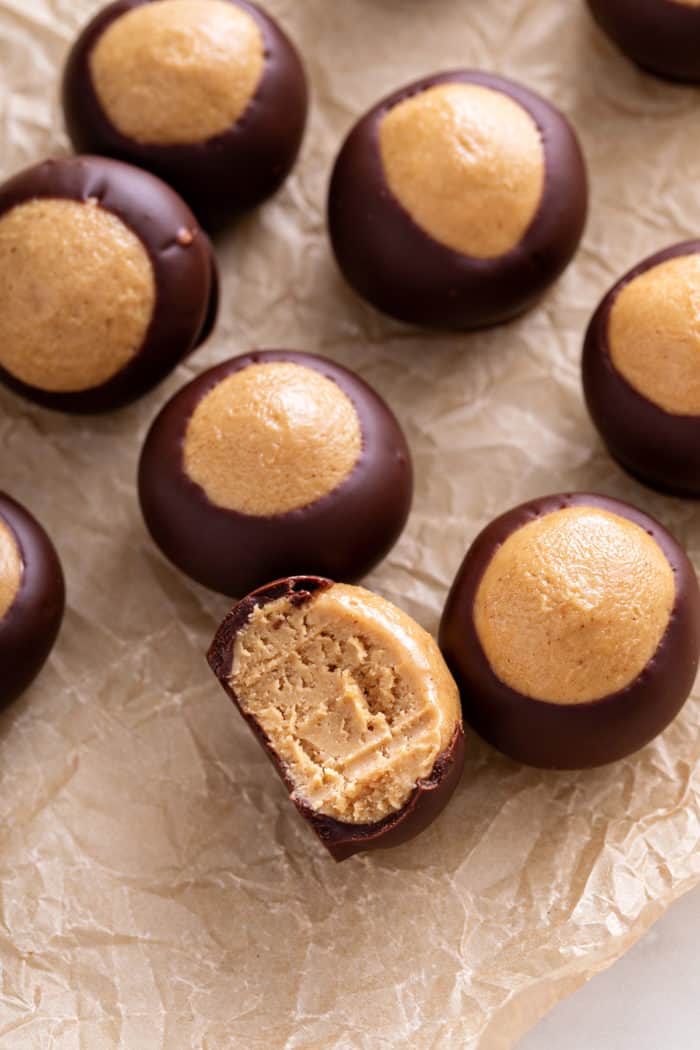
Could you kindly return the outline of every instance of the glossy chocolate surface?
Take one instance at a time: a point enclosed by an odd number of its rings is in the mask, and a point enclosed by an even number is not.
[[[673,720],[691,691],[697,670],[700,642],[700,594],[695,572],[683,550],[658,522],[628,504],[604,496],[578,493],[543,497],[521,505],[496,519],[481,532],[468,551],[449,594],[440,626],[439,644],[461,691],[464,719],[490,744],[517,761],[545,768],[573,769],[599,766],[626,756],[647,744]],[[513,532],[540,516],[572,506],[598,507],[636,523],[657,540],[675,575],[676,598],[667,629],[652,660],[630,685],[600,700],[568,705],[543,702],[520,694],[497,678],[484,653],[474,623],[474,602],[481,578],[496,550]]]
[[[22,558],[23,574],[17,594],[4,616],[0,617],[0,707],[7,705],[20,695],[40,672],[53,646],[62,621],[65,601],[64,577],[55,548],[44,530],[28,511],[6,494],[0,492],[0,519],[13,535]]]
[[[431,776],[418,782],[409,799],[400,810],[373,824],[360,825],[342,822],[315,812],[301,800],[291,797],[298,811],[310,825],[323,844],[337,862],[360,852],[400,845],[425,829],[439,814],[448,802],[459,782],[464,763],[464,729],[458,725],[447,749],[437,758]],[[304,604],[318,591],[332,586],[332,581],[318,577],[298,576],[273,582],[250,594],[233,608],[221,625],[208,654],[208,661],[214,673],[260,742],[291,796],[295,786],[284,766],[257,722],[243,711],[228,681],[231,672],[236,635],[247,623],[255,607],[285,597],[296,605]]]
[[[294,164],[304,133],[308,101],[304,70],[296,50],[278,25],[257,7],[246,0],[230,0],[253,18],[262,32],[265,51],[265,69],[258,89],[241,118],[226,132],[202,142],[184,145],[153,145],[139,143],[121,134],[105,115],[94,89],[89,65],[90,53],[107,27],[120,16],[150,0],[117,0],[98,13],[82,32],[68,56],[63,79],[63,106],[68,133],[76,151],[103,154],[149,169],[175,187],[190,204],[203,225],[214,228],[261,202],[279,188]]]
[[[141,396],[163,379],[185,357],[199,346],[211,332],[218,309],[218,280],[216,263],[210,243],[187,206],[165,183],[140,169],[101,157],[83,156],[51,159],[17,174],[0,187],[0,215],[28,200],[40,198],[67,199],[82,202],[95,199],[101,207],[115,214],[140,238],[152,263],[156,289],[155,308],[142,346],[125,368],[101,385],[77,392],[51,392],[24,383],[0,367],[0,380],[21,395],[49,408],[78,413],[95,413],[113,410]]]
[[[175,395],[154,421],[144,445],[139,470],[139,492],[144,519],[156,544],[178,568],[205,586],[236,598],[260,586],[264,581],[303,572],[351,582],[365,575],[381,560],[397,540],[406,522],[412,499],[412,468],[409,450],[399,424],[385,402],[356,375],[326,359],[313,355],[284,350],[254,352],[225,362],[205,372]],[[334,491],[305,507],[269,517],[246,515],[212,504],[202,488],[185,475],[183,449],[188,422],[200,400],[224,378],[252,364],[287,360],[314,369],[336,383],[352,402],[359,418],[363,439],[362,452],[352,472]]]
[[[667,0],[587,0],[588,6],[595,20],[601,28],[630,59],[646,70],[664,78],[686,82],[700,82],[700,50],[697,45],[700,32],[700,7]]]
[[[456,71],[429,77],[399,90],[375,106],[353,127],[336,161],[329,190],[328,215],[331,239],[338,265],[353,289],[378,309],[398,319],[425,326],[462,329],[479,328],[503,322],[532,307],[568,264],[579,245],[587,213],[587,183],[585,165],[578,141],[567,119],[547,101],[514,82],[480,72]],[[545,157],[545,182],[542,199],[534,219],[517,247],[494,259],[479,259],[462,255],[435,241],[414,222],[387,187],[378,146],[378,128],[384,113],[408,97],[433,86],[450,83],[472,83],[503,92],[526,109],[541,132]]]
[[[652,402],[630,385],[612,362],[608,340],[608,329],[611,310],[620,291],[636,277],[668,259],[700,252],[700,241],[688,241],[671,247],[647,258],[621,278],[605,296],[593,315],[585,337],[582,364],[583,387],[588,410],[610,453],[627,471],[647,485],[664,492],[687,497],[700,497],[700,416],[673,415]]]

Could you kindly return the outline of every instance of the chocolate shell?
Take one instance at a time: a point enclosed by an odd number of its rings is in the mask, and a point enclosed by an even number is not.
[[[117,216],[141,241],[152,264],[156,287],[155,308],[142,346],[125,367],[100,385],[73,392],[48,391],[25,383],[0,367],[0,381],[21,395],[48,408],[75,413],[98,413],[116,409],[146,393],[168,375],[177,364],[206,340],[215,323],[218,305],[218,270],[210,243],[183,200],[161,180],[135,167],[99,156],[53,158],[19,173],[0,186],[0,217],[16,206],[35,199],[65,199],[83,203],[91,202]]]
[[[700,31],[700,10],[697,5],[679,0],[587,0],[588,6],[596,22],[608,36],[631,60],[644,69],[663,78],[691,83],[700,82],[700,54],[697,44]]]
[[[55,548],[44,530],[31,514],[5,493],[0,493],[0,521],[8,528],[16,543],[23,563],[23,573],[17,593],[10,607],[0,619],[0,708],[10,703],[25,691],[41,670],[52,649],[62,621],[65,601],[64,577]]]
[[[626,471],[642,482],[657,490],[684,497],[700,497],[700,417],[672,414],[649,400],[632,386],[613,364],[608,343],[608,328],[611,310],[620,291],[637,276],[668,259],[700,252],[700,241],[688,241],[654,254],[632,269],[613,286],[598,306],[589,324],[585,338],[582,362],[583,389],[588,410],[610,453]]]
[[[101,10],[81,33],[69,53],[63,76],[63,107],[68,134],[77,152],[104,154],[150,170],[177,189],[207,228],[217,227],[263,201],[280,187],[295,163],[304,133],[308,104],[305,73],[297,51],[277,23],[256,6],[246,0],[229,0],[252,17],[262,31],[265,53],[265,67],[262,79],[245,112],[229,130],[205,141],[190,144],[160,145],[137,142],[118,131],[108,118],[98,100],[90,72],[90,54],[103,32],[119,17],[150,0],[118,0]]]
[[[566,118],[546,100],[518,84],[504,78],[480,72],[458,70],[428,77],[398,90],[373,107],[351,130],[336,160],[329,189],[328,218],[332,246],[341,272],[357,293],[382,312],[405,322],[438,328],[473,329],[502,323],[531,308],[570,262],[582,235],[587,212],[587,181],[584,161],[575,133]],[[389,190],[382,166],[378,143],[378,126],[386,112],[407,98],[433,86],[452,83],[477,84],[508,95],[528,112],[541,132],[545,157],[545,186],[534,220],[515,249],[494,258],[479,259],[458,253],[435,240],[420,228]]]
[[[694,569],[681,547],[657,521],[626,503],[600,495],[579,494],[546,496],[526,503],[498,517],[481,532],[469,549],[450,591],[441,622],[438,642],[460,689],[465,720],[491,745],[517,761],[543,768],[574,769],[599,766],[620,759],[642,748],[666,727],[678,713],[692,689],[698,665],[700,638],[700,594]],[[636,523],[657,541],[675,575],[676,597],[668,627],[651,661],[627,688],[595,701],[566,705],[545,702],[522,695],[497,678],[485,655],[474,624],[474,605],[479,583],[493,555],[511,534],[537,517],[564,508],[577,506],[598,507]]]
[[[332,581],[312,576],[299,576],[273,582],[248,595],[232,609],[218,630],[207,657],[211,669],[258,739],[287,789],[298,812],[310,826],[334,859],[342,861],[357,853],[400,845],[414,837],[432,823],[444,808],[458,785],[464,763],[465,744],[463,727],[458,724],[448,747],[437,759],[430,777],[419,781],[409,799],[400,810],[373,824],[354,824],[342,822],[315,812],[293,794],[295,786],[284,764],[276,753],[256,720],[244,712],[229,682],[236,636],[248,621],[255,608],[288,595],[291,604],[298,606],[305,604],[320,590],[333,586]]]

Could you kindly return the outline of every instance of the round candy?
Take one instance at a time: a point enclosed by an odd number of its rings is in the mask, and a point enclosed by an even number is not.
[[[68,58],[63,80],[63,103],[68,132],[76,150],[110,155],[153,171],[178,189],[205,224],[216,224],[258,203],[278,189],[293,165],[302,140],[307,110],[307,92],[304,71],[296,51],[277,24],[253,4],[238,0],[118,0],[102,10],[81,33]]]
[[[307,576],[281,580],[261,588],[239,603],[221,625],[209,653],[210,666],[269,755],[298,810],[337,861],[367,849],[399,845],[425,828],[445,806],[458,783],[464,760],[464,734],[457,688],[433,639],[410,617],[383,598],[364,589]]]
[[[697,43],[700,32],[700,3],[696,0],[588,0],[588,5],[597,23],[622,51],[633,61],[650,72],[665,78],[693,83],[700,81],[700,54]]]
[[[258,351],[226,362],[202,374],[173,397],[154,421],[143,448],[139,473],[139,490],[144,519],[156,543],[177,567],[205,586],[237,598],[270,579],[301,572],[330,575],[344,581],[362,577],[389,551],[403,529],[412,499],[412,466],[405,438],[390,408],[358,376],[320,357],[289,351]]]
[[[328,211],[331,241],[339,266],[353,288],[378,309],[403,321],[442,328],[475,328],[503,322],[532,306],[571,260],[581,238],[587,210],[587,186],[584,162],[575,134],[565,117],[540,96],[504,78],[475,72],[459,71],[433,76],[403,88],[376,105],[350,132],[336,161],[330,185]]]
[[[694,684],[700,648],[700,594],[693,566],[675,540],[651,517],[618,500],[590,494],[544,496],[516,508],[493,521],[474,541],[454,581],[442,618],[439,643],[461,690],[464,718],[492,745],[518,761],[549,768],[586,768],[610,762],[638,750],[663,730],[679,711]]]
[[[632,474],[656,489],[690,497],[700,497],[700,332],[697,319],[700,296],[700,240],[677,245],[649,257],[620,279],[602,300],[590,323],[584,344],[583,365],[584,392],[591,416],[612,455]]]
[[[26,170],[0,186],[0,380],[23,395],[45,406],[70,412],[99,412],[117,408],[151,389],[208,336],[216,316],[218,297],[217,269],[209,242],[184,202],[162,181],[132,166],[98,157],[53,159]]]
[[[48,536],[32,515],[7,495],[0,492],[0,707],[7,705],[21,694],[39,673],[52,649],[62,621],[65,598],[64,578],[58,556]]]

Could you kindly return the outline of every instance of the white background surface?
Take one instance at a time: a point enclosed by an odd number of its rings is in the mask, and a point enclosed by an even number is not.
[[[698,1019],[700,999],[700,967],[698,963],[698,943],[700,932],[700,890],[696,889],[677,902],[670,910],[626,956],[554,1008],[519,1044],[518,1050],[696,1050],[700,1045]]]

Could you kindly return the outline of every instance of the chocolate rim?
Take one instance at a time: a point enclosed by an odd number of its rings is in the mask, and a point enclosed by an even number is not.
[[[0,366],[0,381],[23,396],[48,408],[75,413],[100,413],[120,407],[152,389],[210,334],[218,310],[218,272],[211,244],[187,206],[172,189],[156,177],[133,166],[101,157],[84,156],[51,159],[22,171],[0,186],[0,217],[15,206],[33,199],[66,199],[84,202],[93,199],[124,222],[139,238],[152,262],[156,291],[154,311],[141,348],[122,370],[103,383],[80,392],[52,392],[24,383]]]
[[[611,358],[608,336],[610,314],[617,296],[632,280],[658,264],[675,257],[700,253],[700,240],[690,240],[672,246],[648,257],[626,273],[606,294],[594,313],[585,336],[582,361],[582,376],[584,395],[589,413],[610,453],[625,470],[644,483],[662,492],[693,498],[700,498],[700,416],[676,415],[666,411],[632,387],[615,366]]]
[[[334,586],[333,581],[313,576],[299,576],[275,581],[250,594],[231,610],[218,630],[207,656],[209,665],[230,698],[261,744],[285,786],[299,814],[310,826],[334,859],[339,862],[359,852],[380,848],[390,848],[404,843],[425,829],[442,811],[459,783],[464,763],[465,746],[463,726],[458,723],[447,747],[437,758],[430,777],[418,780],[415,788],[403,808],[373,824],[350,824],[317,813],[302,800],[294,797],[294,784],[285,765],[271,746],[267,737],[255,719],[244,712],[236,695],[228,681],[232,666],[235,637],[248,621],[254,609],[280,598],[288,597],[293,605],[303,605],[319,592]]]
[[[700,27],[700,10],[671,0],[586,0],[592,17],[598,25],[626,56],[647,72],[667,80],[695,83],[700,81],[700,55],[696,44]]]
[[[176,566],[203,585],[234,598],[250,592],[267,579],[285,577],[300,571],[350,582],[366,574],[387,554],[403,530],[411,506],[413,486],[410,452],[398,421],[381,397],[358,376],[323,357],[295,351],[267,350],[248,353],[211,368],[181,389],[163,408],[150,427],[141,455],[138,478],[139,495],[144,519],[155,543]],[[203,489],[184,474],[183,450],[188,422],[200,400],[223,379],[252,364],[285,360],[309,367],[336,383],[352,402],[360,422],[363,440],[361,455],[352,471],[333,491],[305,507],[269,517],[247,515],[211,504]]]
[[[619,500],[593,494],[550,495],[524,503],[497,518],[476,537],[458,572],[449,594],[440,626],[439,644],[460,689],[465,720],[489,743],[517,761],[544,768],[575,769],[602,765],[626,756],[647,744],[673,720],[692,689],[698,665],[698,640],[700,636],[700,594],[694,570],[684,551],[667,531],[649,515]],[[549,512],[573,506],[597,507],[622,516],[642,527],[660,545],[675,575],[676,598],[666,632],[651,660],[637,678],[623,689],[597,700],[573,705],[559,705],[524,696],[496,677],[482,648],[474,623],[473,608],[479,583],[496,550],[515,530]]]
[[[531,307],[569,263],[581,240],[587,213],[587,179],[584,159],[576,136],[566,117],[539,95],[505,78],[476,71],[457,70],[427,77],[395,92],[374,106],[350,131],[335,162],[328,195],[328,221],[333,250],[340,270],[357,293],[381,311],[400,320],[427,326],[464,329],[483,327],[507,321]],[[456,252],[437,241],[417,225],[390,191],[382,169],[377,128],[386,112],[406,98],[443,83],[474,83],[502,92],[520,104],[532,116],[542,136],[545,161],[545,183],[538,211],[518,246],[494,259],[478,259]]]
[[[40,672],[54,644],[62,621],[65,602],[65,582],[60,562],[52,542],[43,528],[31,514],[7,494],[0,492],[0,518],[10,530],[18,546],[23,564],[23,572],[18,591],[11,606],[0,619],[0,708],[5,707],[20,695]]]
[[[91,51],[106,28],[121,15],[152,0],[118,0],[98,13],[81,33],[70,52],[64,69],[62,91],[64,115],[69,136],[76,151],[109,155],[151,170],[171,184],[191,203],[202,223],[216,227],[275,193],[294,166],[303,137],[309,103],[304,69],[297,51],[280,27],[249,0],[228,0],[254,18],[263,35],[265,64],[259,87],[242,115],[230,129],[201,143],[166,146],[141,144],[119,133],[104,112],[94,89],[89,64]],[[283,106],[279,103],[283,87]]]

